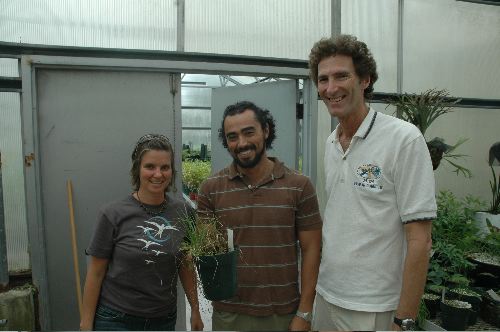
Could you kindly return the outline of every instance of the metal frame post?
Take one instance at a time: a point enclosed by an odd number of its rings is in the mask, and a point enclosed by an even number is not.
[[[5,216],[4,211],[3,195],[2,174],[2,170],[1,151],[0,153],[0,289],[6,288],[9,284],[8,263],[7,257],[6,238],[4,216]]]

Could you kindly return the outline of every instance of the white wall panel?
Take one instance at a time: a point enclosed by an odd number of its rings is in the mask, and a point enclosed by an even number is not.
[[[136,0],[81,0],[77,1],[57,0],[44,1],[40,0],[1,0],[0,5],[0,41],[55,45],[144,49],[167,50],[176,50],[176,35],[177,13],[176,0],[150,0],[146,1]]]
[[[491,193],[489,181],[493,179],[488,163],[488,155],[490,146],[494,143],[500,141],[500,109],[461,109],[457,108],[454,112],[441,117],[436,120],[426,133],[427,139],[431,139],[436,136],[443,137],[448,144],[455,144],[461,137],[470,139],[458,148],[455,152],[469,156],[463,159],[460,159],[458,163],[468,167],[472,173],[472,178],[467,179],[452,172],[452,168],[447,162],[443,161],[435,173],[437,186],[437,190],[447,189],[460,196],[464,196],[470,194],[481,198],[489,203],[491,200]],[[500,167],[495,167],[498,174]]]
[[[17,77],[19,76],[18,67],[18,60],[16,59],[12,59],[0,58],[0,76],[13,77]]]
[[[322,37],[330,35],[330,0],[324,0],[259,0],[245,1],[223,0],[186,0],[186,51],[225,54],[230,54],[298,59],[307,59],[310,50],[314,42]]]
[[[8,269],[11,272],[15,272],[30,269],[28,250],[27,226],[24,190],[23,158],[21,150],[21,137],[19,103],[19,95],[16,93],[0,93],[0,147],[2,162],[2,178],[5,220]]]
[[[404,91],[418,93],[433,87],[448,89],[452,95],[464,97],[500,99],[500,67],[499,63],[500,55],[500,6],[496,6],[462,2],[451,0],[405,0]]]
[[[397,44],[398,0],[342,0],[341,29],[342,33],[355,35],[360,40],[366,43],[368,47],[371,51],[377,63],[377,69],[379,78],[374,87],[376,92],[396,92],[397,88]]]

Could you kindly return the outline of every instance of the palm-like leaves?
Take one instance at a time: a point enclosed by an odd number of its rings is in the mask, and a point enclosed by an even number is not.
[[[452,111],[453,107],[462,99],[457,99],[451,98],[447,90],[430,89],[420,94],[402,94],[394,100],[389,101],[389,104],[397,107],[397,113],[400,118],[415,125],[424,135],[433,122],[439,117]],[[462,154],[452,154],[451,152],[468,139],[461,139],[453,146],[446,145],[443,139],[436,138],[427,143],[428,144],[433,161],[434,170],[439,165],[439,161],[442,158],[455,168],[454,172],[463,174],[466,177],[471,177],[470,170],[458,164],[456,160],[467,156]],[[436,140],[439,140],[444,148],[439,151],[433,151],[440,148],[436,146]],[[438,152],[439,157],[434,156]]]
[[[445,90],[430,89],[420,94],[403,94],[393,102],[391,104],[397,107],[402,119],[413,124],[419,128],[423,135],[433,122],[442,115],[451,112],[454,105],[460,101],[460,99],[450,99],[449,93]]]
[[[489,212],[493,214],[500,214],[500,175],[499,173],[499,177],[497,182],[496,174],[494,170],[493,166],[490,166],[493,176],[493,181],[490,180],[490,185],[493,197],[491,205]]]

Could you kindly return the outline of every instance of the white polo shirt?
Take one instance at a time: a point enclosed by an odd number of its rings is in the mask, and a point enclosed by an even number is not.
[[[326,190],[328,199],[324,216],[322,257],[317,290],[328,302],[350,310],[377,312],[395,310],[398,306],[402,281],[402,273],[406,250],[404,223],[411,221],[432,219],[436,218],[435,183],[430,156],[423,136],[414,125],[391,116],[376,112],[371,109],[352,139],[349,149],[344,153],[338,139],[338,126],[328,138],[325,149]]]

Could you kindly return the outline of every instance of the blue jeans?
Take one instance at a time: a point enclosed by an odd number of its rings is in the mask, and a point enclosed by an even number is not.
[[[101,304],[99,304],[96,309],[94,321],[94,330],[97,331],[162,331],[175,331],[176,319],[176,312],[165,317],[157,318],[147,318],[130,315],[111,308]]]

